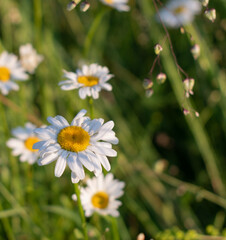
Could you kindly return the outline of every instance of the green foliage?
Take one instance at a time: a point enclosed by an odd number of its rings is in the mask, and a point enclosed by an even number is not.
[[[169,31],[176,56],[180,65],[195,81],[194,89],[195,94],[191,101],[185,102],[182,81],[185,78],[179,75],[167,40],[164,45],[165,33],[161,25],[156,19],[156,11],[151,0],[130,1],[131,11],[127,13],[118,12],[105,6],[99,1],[91,1],[91,8],[84,14],[77,8],[70,12],[66,10],[67,0],[19,0],[0,0],[0,53],[4,50],[18,54],[19,45],[31,42],[40,54],[46,58],[29,81],[21,83],[19,92],[12,92],[5,98],[0,99],[0,239],[21,240],[37,239],[42,240],[82,239],[82,226],[77,206],[71,199],[74,189],[70,179],[70,171],[66,170],[60,179],[54,177],[54,163],[41,167],[36,164],[31,166],[18,160],[5,145],[11,134],[11,129],[23,125],[33,117],[46,125],[48,116],[62,115],[70,121],[79,110],[89,107],[89,103],[79,98],[77,91],[62,91],[58,85],[62,78],[62,68],[72,72],[84,62],[106,65],[115,76],[110,82],[113,86],[113,92],[102,92],[100,98],[94,102],[94,117],[114,121],[116,134],[120,143],[116,148],[119,157],[110,159],[113,175],[126,183],[125,194],[121,199],[123,204],[120,208],[121,215],[113,224],[111,219],[95,215],[87,220],[90,239],[114,239],[117,226],[119,238],[125,240],[135,239],[140,232],[144,232],[147,237],[159,240],[187,240],[204,239],[206,226],[214,224],[206,229],[208,236],[226,236],[225,223],[226,196],[225,159],[226,126],[225,47],[225,38],[226,25],[225,20],[226,6],[225,1],[210,1],[210,6],[217,9],[217,20],[213,24],[201,14],[192,25],[187,26],[185,35],[175,28]],[[158,42],[163,45],[163,51],[160,55],[161,68],[157,64],[153,73],[154,93],[150,98],[146,98],[142,80],[147,77],[155,58],[154,47]],[[200,117],[182,115],[184,103],[190,105],[200,113]],[[201,57],[195,61],[189,51],[195,42],[201,46]],[[167,75],[167,79],[163,85],[156,84],[155,77],[161,70]],[[18,11],[18,18],[12,18],[13,11]],[[164,163],[163,167],[155,169],[158,162]],[[191,40],[189,33],[193,36]]]

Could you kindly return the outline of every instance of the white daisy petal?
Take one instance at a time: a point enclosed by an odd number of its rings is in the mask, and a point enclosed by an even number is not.
[[[19,50],[20,56],[20,62],[24,69],[28,72],[32,74],[33,74],[38,65],[43,61],[43,56],[38,54],[37,53],[35,49],[34,49],[30,43],[28,43],[28,44],[20,46]]]
[[[43,139],[39,137],[38,136],[34,131],[36,128],[35,124],[27,123],[26,122],[25,127],[18,127],[12,130],[12,134],[13,134],[15,138],[12,138],[7,141],[6,145],[10,148],[12,148],[12,155],[15,156],[19,156],[20,161],[25,162],[26,160],[29,164],[33,164],[38,159],[39,155],[38,151],[34,150],[33,146],[36,145],[34,146],[42,147],[45,143],[47,141],[42,141]]]
[[[48,154],[44,157],[39,159],[38,162],[39,165],[46,165],[54,161],[59,157],[59,152],[61,151],[53,153]]]
[[[78,183],[80,180],[79,176],[78,178],[77,176],[73,171],[71,174],[71,179],[72,183]]]
[[[168,26],[173,28],[177,28],[183,25],[185,25],[191,22],[196,14],[198,14],[201,10],[201,5],[199,1],[195,0],[170,0],[165,6],[165,7],[160,10],[159,13],[161,20]]]
[[[103,148],[96,146],[89,146],[89,150],[90,150],[96,153],[96,154],[105,155],[111,157],[115,157],[117,156],[117,152],[113,149],[109,148]]]
[[[39,156],[38,165],[45,165],[57,160],[55,168],[55,176],[59,177],[62,175],[67,163],[72,172],[71,179],[73,183],[85,178],[85,174],[84,167],[98,176],[102,173],[102,165],[108,171],[111,169],[107,156],[113,157],[117,155],[116,151],[112,149],[112,143],[116,143],[117,139],[112,129],[114,125],[113,121],[110,121],[105,124],[103,119],[96,119],[92,120],[88,117],[85,116],[87,110],[81,110],[73,119],[70,126],[66,119],[61,116],[49,117],[48,120],[51,125],[44,128],[39,128],[34,131],[38,137],[41,136],[43,141],[38,142],[33,145],[33,149],[38,149]],[[94,64],[91,71],[94,71],[98,67]],[[105,138],[110,140],[102,140]]]
[[[106,171],[110,171],[111,167],[111,166],[107,157],[103,155],[97,155],[98,158],[101,163],[106,170]]]
[[[109,80],[114,76],[110,74],[108,68],[95,64],[88,65],[90,66],[84,65],[83,64],[82,69],[78,69],[77,68],[76,73],[64,71],[64,73],[63,78],[67,78],[66,79],[65,81],[61,81],[59,84],[62,90],[68,90],[79,89],[79,95],[81,99],[85,99],[88,95],[88,97],[92,97],[95,99],[99,98],[99,92],[103,89],[108,91],[112,91],[112,86],[108,83],[104,83]],[[119,2],[117,6],[118,6],[122,7],[120,3]]]
[[[84,170],[82,166],[81,162],[78,161],[78,156],[74,154],[72,155],[73,154],[69,155],[68,159],[67,160],[68,165],[72,172],[76,173],[77,177],[80,179],[84,179],[85,175]]]
[[[81,195],[81,200],[85,213],[86,216],[90,216],[95,212],[100,213],[98,214],[104,215],[119,216],[118,208],[121,204],[121,202],[116,198],[121,197],[123,193],[124,183],[113,179],[113,175],[112,174],[108,174],[104,177],[103,173],[98,177],[93,177],[92,179],[88,179],[87,183],[87,187],[83,187],[80,189]],[[114,193],[114,189],[117,189],[120,194],[112,194],[113,191]],[[114,186],[114,188],[112,191],[112,186]]]
[[[10,54],[5,51],[0,56],[0,91],[1,91],[3,95],[7,95],[11,90],[18,90],[19,88],[19,86],[14,82],[17,81],[26,80],[28,79],[28,75],[25,73],[25,69],[23,68],[18,60],[17,56],[13,55],[15,54]]]
[[[66,165],[66,160],[68,153],[67,151],[63,151],[61,155],[59,157],[56,163],[55,170],[55,175],[56,177],[60,177],[63,173],[65,169]]]
[[[90,172],[94,171],[94,167],[93,163],[88,157],[85,153],[81,152],[79,153],[78,154],[78,159],[84,166],[85,167],[90,171],[92,171]]]

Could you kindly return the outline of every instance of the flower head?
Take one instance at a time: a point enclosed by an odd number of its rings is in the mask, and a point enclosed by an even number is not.
[[[19,158],[21,162],[25,162],[26,161],[30,164],[31,164],[35,163],[38,157],[38,151],[33,149],[33,144],[40,141],[40,140],[34,132],[34,131],[37,127],[34,125],[30,123],[26,123],[24,128],[22,127],[18,127],[12,130],[12,135],[16,138],[11,138],[7,141],[7,145],[8,147],[13,149],[12,154],[15,156],[20,156]]]
[[[38,54],[37,53],[35,49],[34,49],[30,43],[28,43],[28,44],[20,46],[19,51],[20,56],[20,60],[21,64],[26,71],[32,74],[33,74],[38,65],[43,61],[43,56]]]
[[[79,87],[79,95],[81,99],[85,99],[87,96],[92,97],[96,100],[99,96],[99,92],[103,89],[110,91],[112,90],[112,86],[106,82],[111,79],[113,76],[112,74],[109,74],[109,71],[107,67],[103,67],[99,65],[95,64],[90,64],[92,65],[84,65],[81,70],[79,68],[76,72],[76,73],[64,71],[64,76],[62,76],[68,80],[64,81],[63,81],[58,84],[60,85],[62,90],[67,90],[78,89]]]
[[[121,182],[115,179],[113,179],[113,174],[110,173],[105,176],[102,174],[98,177],[93,177],[92,179],[88,179],[87,182],[87,187],[83,188],[81,188],[81,201],[87,217],[92,216],[93,212],[97,212],[102,215],[111,215],[115,217],[119,216],[118,208],[121,204],[121,202],[116,199],[120,197],[124,194],[123,189],[125,185],[124,182]]]
[[[163,9],[162,8],[159,12],[161,20],[168,26],[174,28],[176,28],[186,24],[192,21],[194,17],[194,15],[199,13],[201,9],[201,5],[199,1],[195,0],[170,0]]]
[[[99,0],[106,5],[107,5],[116,9],[119,11],[129,11],[130,9],[130,7],[126,4],[128,4],[128,0]]]
[[[55,168],[55,176],[60,177],[63,173],[67,163],[71,171],[71,179],[73,183],[77,183],[80,180],[85,178],[85,174],[83,166],[93,173],[97,176],[102,172],[102,165],[108,172],[111,168],[107,156],[114,157],[118,154],[116,151],[112,149],[112,144],[117,144],[118,140],[112,130],[114,123],[113,121],[109,121],[104,124],[104,120],[100,118],[92,120],[88,117],[84,116],[86,114],[86,110],[81,110],[74,118],[70,125],[67,120],[61,116],[52,117],[48,117],[48,121],[51,125],[44,128],[39,128],[35,130],[38,136],[45,140],[35,143],[32,149],[39,149],[40,157],[38,161],[39,165],[45,165],[57,160]]]
[[[8,52],[4,51],[0,56],[0,91],[1,91],[3,95],[7,95],[11,89],[14,90],[19,90],[19,86],[15,83],[15,80],[22,81],[23,81],[28,79],[28,75],[25,72],[25,71],[19,62],[17,56],[13,54],[9,54]]]

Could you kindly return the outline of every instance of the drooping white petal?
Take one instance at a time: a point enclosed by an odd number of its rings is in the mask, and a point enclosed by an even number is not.
[[[38,160],[38,164],[41,165],[46,165],[56,160],[61,152],[62,151],[57,151],[59,152],[55,152],[47,155],[43,158],[41,158]]]
[[[65,169],[66,165],[67,160],[66,162],[66,160],[68,153],[67,151],[63,151],[62,153],[57,160],[55,168],[55,175],[56,177],[60,177],[63,173]]]

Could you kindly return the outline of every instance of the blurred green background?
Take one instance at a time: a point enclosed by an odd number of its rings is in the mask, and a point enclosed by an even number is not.
[[[167,41],[163,46],[164,50],[160,58],[161,67],[156,65],[153,73],[154,93],[150,98],[146,98],[142,79],[147,78],[155,57],[153,49],[155,44],[163,42],[165,34],[163,28],[156,20],[156,12],[152,0],[130,0],[131,11],[127,13],[108,8],[98,1],[91,1],[91,8],[84,14],[77,8],[70,12],[66,10],[67,0],[51,0],[47,1],[37,0],[0,0],[0,52],[4,50],[18,54],[18,49],[22,44],[31,43],[45,58],[29,81],[21,83],[19,92],[11,92],[7,97],[11,105],[4,104],[4,98],[0,107],[0,239],[16,239],[20,240],[33,239],[78,239],[81,225],[76,204],[71,199],[74,189],[70,179],[70,173],[68,169],[60,179],[54,177],[54,163],[43,167],[20,162],[11,155],[11,150],[6,147],[6,142],[11,135],[11,129],[25,124],[32,115],[45,124],[48,116],[62,115],[70,121],[79,110],[88,107],[87,101],[79,99],[77,91],[62,91],[58,85],[62,78],[62,68],[72,72],[84,63],[96,63],[108,67],[115,76],[110,82],[113,86],[113,92],[102,92],[100,98],[94,102],[94,117],[114,121],[116,134],[120,141],[116,149],[119,157],[111,159],[112,171],[116,177],[126,183],[125,194],[121,199],[123,204],[120,208],[121,216],[117,219],[120,238],[124,240],[135,239],[139,232],[144,232],[148,239],[155,236],[159,232],[177,225],[181,230],[195,229],[201,234],[205,234],[206,225],[212,224],[221,231],[225,225],[226,193],[226,164],[226,77],[225,73],[226,51],[226,4],[224,0],[210,1],[209,7],[216,8],[217,18],[213,24],[201,13],[192,24],[185,28],[186,33],[182,35],[179,29],[168,29],[179,65],[195,80],[194,97],[185,102],[182,84],[183,77],[179,75]],[[112,234],[108,219],[96,215],[88,220],[91,239],[111,239]],[[183,116],[182,105],[190,106],[201,114],[197,119],[194,114]],[[193,59],[190,49],[196,42],[201,48],[201,54],[197,61]],[[167,74],[167,81],[161,85],[156,84],[155,77],[161,70]],[[105,231],[108,226],[110,231]]]

